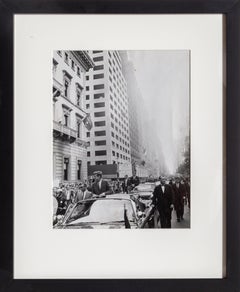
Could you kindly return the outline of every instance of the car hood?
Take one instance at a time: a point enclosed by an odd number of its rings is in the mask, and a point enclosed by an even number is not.
[[[123,224],[115,224],[117,223],[110,224],[112,223],[106,224],[96,224],[84,223],[86,224],[72,225],[59,225],[54,227],[54,229],[125,229],[125,225]],[[135,224],[131,224],[131,229],[135,229],[139,227]]]

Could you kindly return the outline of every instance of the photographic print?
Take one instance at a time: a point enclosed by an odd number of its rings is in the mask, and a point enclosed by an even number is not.
[[[52,72],[53,80],[53,126],[53,229],[94,229],[98,228],[117,229],[133,229],[190,228],[190,210],[191,206],[190,181],[190,52],[186,50],[155,50],[151,51],[141,50],[93,50],[85,51],[55,50],[53,54]]]

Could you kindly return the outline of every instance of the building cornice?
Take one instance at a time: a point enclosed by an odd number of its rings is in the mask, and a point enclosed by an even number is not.
[[[87,52],[88,51],[71,51],[72,53],[75,57],[80,63],[86,71],[87,71],[92,68],[93,68],[95,64],[94,63],[93,61]]]

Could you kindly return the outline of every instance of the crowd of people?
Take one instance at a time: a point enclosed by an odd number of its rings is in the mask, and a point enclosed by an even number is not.
[[[109,194],[114,193],[128,193],[136,186],[140,183],[140,179],[135,175],[129,178],[126,174],[125,179],[121,180],[117,179],[117,180],[108,181],[103,179],[101,171],[95,171],[93,179],[85,180],[84,182],[76,183],[60,183],[58,187],[53,188],[53,194],[55,202],[56,208],[56,215],[64,215],[69,205],[77,202],[81,200],[99,197],[103,197]]]
[[[138,176],[134,175],[131,177],[126,176],[121,180],[117,179],[109,182],[103,179],[101,170],[94,173],[94,179],[90,179],[80,183],[68,184],[60,182],[59,187],[53,189],[53,194],[55,202],[55,206],[56,210],[55,215],[64,215],[69,206],[82,200],[94,198],[100,198],[113,193],[130,193],[134,188],[140,184],[140,180]],[[178,177],[167,178],[161,177],[155,180],[156,186],[153,192],[151,205],[153,210],[158,210],[161,228],[171,228],[172,212],[175,210],[178,223],[184,219],[184,206],[186,203],[190,209],[190,184],[189,179],[186,179]]]
[[[172,213],[174,209],[175,210],[178,223],[184,219],[184,206],[186,203],[190,209],[190,183],[188,179],[181,179],[178,177],[169,179],[168,184],[165,177],[160,177],[160,182],[155,188],[153,192],[153,196],[152,201],[154,207],[158,210],[161,228],[171,228]]]

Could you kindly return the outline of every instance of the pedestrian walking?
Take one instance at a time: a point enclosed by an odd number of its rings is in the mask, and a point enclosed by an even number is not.
[[[171,186],[167,185],[166,182],[165,178],[161,177],[160,180],[160,184],[156,186],[153,193],[153,197],[152,201],[153,203],[156,207],[159,213],[161,228],[171,228],[171,215],[173,208],[173,192]]]
[[[124,179],[122,183],[122,187],[123,193],[128,193],[129,192],[130,184],[131,186],[131,181],[128,176],[129,175],[125,175]]]
[[[177,178],[175,182],[175,184],[173,184],[174,198],[174,206],[176,213],[177,217],[177,221],[180,222],[182,219],[183,221],[184,209],[184,197],[186,193],[185,187],[183,183],[181,183],[179,178]]]

